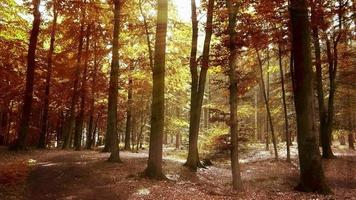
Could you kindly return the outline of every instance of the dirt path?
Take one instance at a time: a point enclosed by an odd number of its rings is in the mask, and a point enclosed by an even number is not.
[[[124,163],[120,164],[113,164],[106,161],[109,154],[92,151],[54,151],[36,151],[22,157],[27,160],[32,158],[32,165],[28,170],[28,177],[23,181],[24,188],[16,192],[20,194],[1,197],[1,186],[0,190],[0,199],[29,199],[33,200],[62,199],[83,199],[87,200],[96,199],[185,199],[298,199],[356,199],[356,156],[342,156],[335,160],[324,162],[327,179],[335,194],[327,196],[295,192],[293,188],[298,180],[298,171],[294,165],[284,162],[276,162],[272,160],[257,161],[242,164],[242,175],[246,192],[237,194],[232,192],[230,182],[231,175],[228,163],[221,163],[207,169],[200,170],[196,173],[191,172],[181,165],[181,161],[169,157],[164,163],[164,170],[171,181],[152,181],[140,177],[139,173],[143,171],[146,165],[147,154],[122,152],[121,156]],[[12,187],[7,186],[7,190]]]

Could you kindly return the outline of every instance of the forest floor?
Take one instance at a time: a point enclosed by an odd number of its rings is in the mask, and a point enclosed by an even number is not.
[[[184,159],[174,157],[174,150],[166,154],[164,161],[164,170],[169,180],[165,181],[159,181],[149,180],[141,177],[140,173],[144,171],[147,160],[147,152],[143,151],[139,153],[121,152],[121,156],[123,163],[115,164],[107,162],[109,154],[96,151],[33,150],[20,153],[10,152],[4,147],[0,147],[0,200],[15,200],[20,199],[43,200],[61,199],[65,200],[88,199],[150,199],[154,200],[167,199],[185,199],[190,200],[197,199],[201,200],[212,199],[267,199],[293,199],[297,200],[308,199],[338,199],[342,200],[347,199],[356,200],[356,154],[347,150],[335,149],[337,159],[323,161],[327,181],[335,194],[326,196],[309,193],[297,192],[293,190],[298,181],[298,172],[296,154],[296,148],[292,149],[293,157],[293,163],[282,161],[274,161],[269,151],[264,151],[262,149],[251,151],[242,155],[241,160],[242,175],[245,191],[241,193],[236,193],[231,190],[231,174],[229,162],[225,161],[213,161],[214,165],[194,173],[182,166]]]

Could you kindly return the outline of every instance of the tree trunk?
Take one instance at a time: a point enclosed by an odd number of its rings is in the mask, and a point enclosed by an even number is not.
[[[348,90],[348,96],[349,108],[352,108],[350,109],[349,110],[349,116],[347,116],[348,120],[348,130],[349,128],[348,139],[349,149],[354,150],[355,150],[354,140],[353,119],[353,114],[351,94],[351,90]]]
[[[27,141],[29,124],[32,107],[33,96],[33,92],[34,78],[36,65],[35,61],[36,53],[36,47],[39,33],[40,29],[41,17],[41,13],[39,12],[40,0],[33,0],[33,18],[34,16],[28,51],[27,60],[26,83],[23,100],[22,114],[19,126],[18,134],[18,138],[16,143],[13,149],[18,150],[25,150],[27,145]]]
[[[98,67],[97,58],[97,45],[95,41],[94,46],[94,68],[92,74],[91,93],[90,108],[89,125],[87,138],[86,149],[91,149],[93,142],[94,128],[93,130],[94,124],[94,119],[95,101],[95,97],[96,91],[95,87],[97,76]]]
[[[117,125],[118,89],[119,65],[119,39],[120,17],[120,4],[121,4],[120,0],[114,0],[114,25],[113,38],[112,45],[113,43],[112,55],[112,59],[110,77],[110,81],[108,101],[107,124],[107,131],[106,136],[109,141],[109,149],[111,153],[109,160],[111,162],[121,162],[119,154],[118,137]]]
[[[168,0],[158,0],[157,15],[156,37],[155,46],[154,58],[153,79],[153,84],[151,114],[151,124],[150,137],[149,152],[148,165],[145,173],[149,178],[158,179],[166,178],[165,177],[162,171],[162,155],[164,123],[164,106],[165,68],[166,42],[167,29],[168,13]]]
[[[75,73],[75,77],[72,96],[70,109],[69,114],[69,118],[65,132],[64,140],[62,149],[67,149],[71,147],[72,135],[72,134],[76,119],[76,113],[75,109],[78,99],[78,92],[80,73],[82,54],[83,47],[84,33],[84,25],[86,16],[85,15],[86,5],[86,1],[84,0],[84,8],[82,8],[82,14],[80,31],[79,40],[78,50],[76,66]]]
[[[132,118],[132,127],[130,133],[131,131],[131,148],[133,152],[135,149],[136,135],[137,137],[136,130],[136,124],[137,122],[135,118]]]
[[[319,123],[320,121],[319,130],[319,135],[322,148],[323,152],[323,158],[333,158],[334,156],[331,148],[330,139],[327,132],[328,114],[325,105],[324,101],[323,84],[322,72],[321,59],[321,50],[319,38],[319,32],[318,27],[316,22],[317,18],[315,9],[315,2],[312,6],[312,13],[311,18],[313,22],[312,31],[313,42],[315,55],[316,80],[316,84],[318,100],[319,114]],[[330,43],[327,39],[327,54],[329,66],[332,68],[333,63],[332,60],[330,47]]]
[[[91,29],[89,24],[87,27],[86,40],[86,45],[85,49],[86,52],[84,62],[84,69],[82,79],[81,91],[80,92],[81,95],[80,110],[78,118],[78,124],[76,125],[75,134],[75,150],[79,151],[80,149],[81,151],[82,143],[82,137],[84,118],[85,113],[86,93],[87,77],[89,49],[90,45],[90,33]]]
[[[258,50],[256,48],[256,53],[257,55],[260,74],[260,82],[264,99],[267,113],[268,117],[269,126],[270,126],[272,137],[272,141],[274,149],[275,159],[278,160],[278,156],[277,145],[276,139],[273,126],[271,114],[266,92],[264,88],[265,88],[265,86],[263,78],[263,66],[262,61],[259,54]]]
[[[270,78],[269,69],[270,65],[269,50],[267,50],[267,57],[268,63],[267,67],[266,80],[267,83],[266,86],[261,87],[262,91],[262,94],[266,94],[266,99],[264,95],[263,96],[265,101],[265,105],[270,105],[269,104],[269,98],[270,90],[269,92]],[[269,115],[267,111],[266,114],[266,122],[265,120],[266,126],[266,150],[269,151],[269,145],[270,141],[269,134]],[[263,80],[263,75],[262,77],[262,82]],[[260,84],[262,83],[261,81]],[[267,101],[267,104],[266,103]]]
[[[287,111],[286,100],[285,88],[284,77],[282,62],[282,53],[281,44],[278,44],[279,65],[280,71],[281,84],[282,90],[282,94],[283,106],[285,122],[285,132],[286,142],[287,158],[287,162],[290,162],[290,139],[289,128]]]
[[[138,136],[137,139],[136,149],[137,153],[140,147],[141,142],[143,134],[143,131],[146,124],[146,119],[144,115],[145,114],[141,114],[141,120],[140,118],[141,122],[140,131]]]
[[[213,13],[214,5],[214,0],[209,0],[208,3],[206,30],[203,52],[202,61],[202,66],[198,78],[197,62],[196,57],[197,51],[198,29],[198,23],[197,18],[195,1],[192,0],[192,27],[193,31],[192,42],[192,46],[190,62],[190,69],[192,78],[191,99],[190,121],[189,132],[189,141],[188,156],[185,165],[189,168],[194,171],[199,167],[203,167],[200,162],[199,158],[198,147],[198,137],[202,106],[204,95],[205,86],[207,73],[209,66],[210,42],[211,42],[212,30]]]
[[[243,186],[242,183],[239,163],[238,152],[238,131],[237,108],[238,92],[236,72],[236,63],[237,51],[235,43],[236,39],[236,30],[235,32],[236,22],[237,8],[233,5],[232,0],[227,0],[226,2],[229,14],[229,24],[228,29],[230,37],[229,46],[230,53],[229,58],[229,88],[230,96],[229,94],[230,114],[230,122],[229,122],[231,138],[231,164],[232,174],[233,190],[242,190]]]
[[[39,141],[38,146],[38,148],[45,148],[46,146],[46,135],[48,127],[48,118],[49,106],[50,88],[50,84],[52,72],[52,60],[54,49],[55,36],[56,32],[57,20],[57,15],[58,17],[56,6],[56,1],[57,0],[53,1],[53,17],[52,28],[51,33],[50,46],[47,58],[47,69],[46,80],[45,84],[46,84],[45,88],[44,103],[43,108],[42,123]]]
[[[310,24],[308,16],[308,11],[307,2],[304,0],[291,0],[291,7],[290,14],[292,25],[292,44],[294,61],[295,79],[295,92],[294,90],[297,125],[297,132],[298,148],[300,167],[300,182],[296,189],[308,192],[330,193],[330,190],[326,184],[319,150],[317,140],[314,121],[313,82],[313,76],[310,43]]]
[[[254,107],[254,121],[255,137],[256,141],[260,140],[259,139],[259,127],[258,129],[259,125],[258,118],[259,117],[258,112],[258,90],[255,90]]]
[[[126,150],[130,150],[130,134],[132,130],[131,131],[132,123],[132,86],[133,82],[131,73],[133,72],[133,66],[132,64],[129,68],[129,74],[128,87],[128,91],[127,108],[127,118],[126,122],[125,139],[125,145],[124,149]]]

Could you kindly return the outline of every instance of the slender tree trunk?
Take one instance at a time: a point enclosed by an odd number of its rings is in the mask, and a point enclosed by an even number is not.
[[[120,4],[121,4],[120,0],[114,0],[114,25],[113,38],[112,45],[113,43],[112,55],[112,59],[110,77],[110,81],[108,101],[107,124],[107,131],[106,136],[109,141],[109,149],[111,153],[109,160],[111,162],[121,162],[119,154],[118,137],[117,125],[118,89],[119,65],[119,39],[120,17]]]
[[[75,135],[75,139],[74,143],[75,149],[77,151],[81,150],[82,144],[82,136],[85,111],[86,99],[86,94],[87,88],[86,90],[87,80],[88,60],[90,44],[90,35],[91,29],[90,25],[87,26],[86,35],[86,43],[85,52],[86,52],[84,60],[84,69],[83,73],[82,80],[80,95],[81,95],[80,110],[78,118],[78,124],[76,124]]]
[[[195,0],[191,0],[192,25],[192,38],[191,47],[190,62],[191,84],[191,93],[190,106],[190,110],[189,139],[188,154],[187,161],[184,166],[191,167],[194,171],[199,164],[198,146],[197,143],[198,142],[198,138],[193,132],[194,127],[196,123],[196,107],[197,103],[196,98],[197,100],[198,81],[197,56],[198,31],[198,22],[197,17],[196,4]]]
[[[42,123],[40,135],[38,146],[38,148],[45,148],[46,146],[46,135],[48,127],[48,118],[49,106],[50,88],[50,84],[52,72],[52,60],[54,49],[55,38],[57,22],[57,15],[58,17],[56,6],[56,1],[57,0],[53,1],[53,17],[52,28],[51,33],[50,46],[47,58],[47,67],[46,82],[44,100],[42,120]]]
[[[274,131],[274,127],[273,126],[271,114],[266,92],[264,88],[265,88],[265,86],[263,78],[263,74],[262,61],[259,54],[258,50],[256,48],[256,52],[258,60],[259,66],[260,76],[260,80],[261,88],[263,88],[263,95],[265,102],[266,109],[268,117],[268,120],[271,131],[272,137],[272,141],[274,149],[275,159],[278,160],[277,142],[276,139]]]
[[[1,109],[0,112],[0,145],[5,145],[7,144],[6,140],[7,136],[7,130],[8,124],[10,120],[9,119],[9,102],[5,102],[3,108],[0,108]]]
[[[334,43],[334,56],[332,55],[331,50],[331,45],[329,40],[327,38],[326,44],[327,48],[327,52],[329,71],[329,89],[328,108],[326,113],[327,117],[326,117],[324,126],[321,130],[323,131],[321,135],[322,148],[323,152],[323,158],[328,159],[336,158],[335,157],[331,149],[332,141],[332,131],[333,127],[334,109],[334,98],[336,89],[336,85],[335,81],[337,69],[337,45],[338,44]]]
[[[254,104],[254,122],[255,134],[255,138],[257,142],[259,139],[259,130],[258,126],[259,128],[258,115],[259,117],[258,112],[258,90],[255,90],[255,94],[254,97],[255,95]]]
[[[157,15],[156,37],[155,46],[154,60],[153,77],[153,84],[151,114],[151,127],[150,134],[149,155],[147,168],[144,173],[150,178],[157,179],[161,179],[165,177],[162,171],[162,155],[164,123],[164,91],[165,83],[164,79],[165,75],[165,65],[166,43],[167,28],[168,14],[168,0],[158,0]]]
[[[91,92],[90,109],[89,123],[88,134],[87,138],[86,149],[91,149],[93,142],[94,128],[93,130],[94,124],[94,120],[95,102],[95,98],[96,90],[95,88],[97,76],[98,67],[97,58],[97,45],[95,41],[94,46],[94,68],[92,74]]]
[[[300,182],[296,189],[303,191],[312,192],[328,193],[331,191],[326,184],[319,150],[317,140],[314,121],[314,116],[313,77],[310,42],[310,24],[308,16],[308,9],[306,0],[291,0],[291,7],[290,11],[292,26],[292,33],[293,39],[292,44],[294,61],[295,79],[295,92],[294,90],[297,124],[297,131],[298,147],[300,167]]]
[[[347,116],[348,120],[348,130],[349,128],[348,139],[349,149],[354,150],[355,150],[354,139],[355,141],[354,137],[353,122],[353,114],[351,94],[351,90],[348,91],[348,95],[347,99],[348,97],[349,109],[350,107],[349,112],[349,116]]]
[[[137,121],[136,120],[133,116],[132,120],[133,124],[132,122],[132,128],[130,129],[131,137],[131,148],[129,149],[132,149],[133,152],[135,149],[136,135],[137,137],[136,132],[136,126],[135,126]]]
[[[140,147],[141,142],[143,134],[143,131],[146,124],[146,119],[144,115],[145,114],[141,114],[141,123],[139,135],[138,134],[137,141],[136,149],[137,153]]]
[[[242,183],[239,163],[238,152],[238,131],[237,108],[238,92],[236,70],[236,64],[237,50],[235,44],[236,39],[237,35],[235,30],[236,24],[237,7],[233,5],[232,0],[227,0],[226,2],[229,14],[229,24],[228,29],[230,37],[229,46],[230,51],[229,60],[229,88],[230,96],[229,94],[230,114],[230,122],[229,122],[231,138],[231,162],[232,174],[233,190],[242,190],[243,186]]]
[[[133,66],[132,64],[129,68],[129,74],[128,87],[128,91],[127,108],[127,118],[126,123],[125,140],[125,145],[124,149],[126,150],[130,150],[130,135],[132,127],[132,86],[133,82],[131,73],[133,72]]]
[[[76,113],[75,109],[78,99],[78,92],[80,73],[81,63],[83,46],[84,34],[84,29],[86,14],[86,0],[84,0],[84,8],[82,8],[82,14],[80,31],[78,49],[77,59],[75,73],[75,78],[74,82],[73,91],[70,108],[69,114],[69,118],[65,132],[63,145],[62,149],[67,149],[71,147],[72,135],[73,129],[75,125],[76,117]]]
[[[312,5],[312,10],[311,20],[313,21],[312,25],[312,31],[313,43],[315,55],[316,80],[316,84],[318,100],[319,114],[319,120],[320,124],[319,129],[319,135],[322,148],[323,152],[323,158],[333,158],[334,156],[331,147],[331,141],[329,137],[327,132],[328,126],[328,114],[325,105],[324,101],[323,84],[322,72],[321,59],[321,50],[319,38],[319,32],[316,20],[318,19],[315,12],[316,1]],[[329,66],[332,68],[333,63],[332,58],[330,47],[330,43],[327,38],[327,54]]]
[[[207,73],[209,66],[209,61],[210,47],[212,32],[213,11],[214,7],[214,0],[209,0],[208,3],[206,30],[203,52],[202,61],[202,65],[199,76],[199,81],[198,78],[198,74],[196,57],[197,51],[198,29],[198,24],[196,16],[196,9],[195,2],[196,1],[192,0],[192,30],[193,28],[192,45],[190,67],[192,78],[191,103],[190,117],[189,138],[189,144],[187,161],[184,165],[194,171],[199,167],[203,167],[200,162],[199,158],[198,147],[198,137],[202,106],[204,95]]]
[[[266,77],[266,86],[261,87],[263,95],[265,92],[266,94],[266,99],[264,99],[267,103],[269,106],[269,98],[270,90],[269,92],[270,78],[269,70],[270,64],[269,51],[267,48],[267,61],[268,61]],[[266,127],[266,149],[268,152],[269,148],[270,139],[269,136],[269,115],[267,111],[266,114],[266,121],[265,119]],[[262,82],[263,80],[263,75],[262,77]]]
[[[34,79],[36,64],[35,60],[36,54],[36,49],[38,37],[40,29],[41,17],[41,13],[39,12],[40,0],[33,0],[33,17],[34,17],[33,21],[29,47],[28,50],[27,60],[26,83],[23,100],[22,113],[18,133],[18,138],[16,143],[13,149],[18,150],[25,150],[27,145],[27,141],[29,124],[32,107],[33,95],[33,91]]]
[[[287,158],[287,162],[290,162],[290,139],[289,128],[287,111],[286,100],[285,89],[284,76],[282,62],[282,53],[281,44],[279,44],[278,47],[279,62],[280,74],[281,81],[282,93],[283,106],[285,122],[285,132],[286,142]]]

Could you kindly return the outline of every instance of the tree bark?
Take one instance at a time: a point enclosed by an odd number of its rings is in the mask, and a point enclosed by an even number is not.
[[[348,130],[349,128],[348,139],[349,149],[354,150],[355,150],[354,139],[355,141],[354,137],[353,122],[353,114],[351,94],[351,90],[349,88],[348,93],[348,95],[347,99],[348,97],[349,109],[350,107],[349,112],[349,116],[347,116],[348,118]]]
[[[25,150],[27,145],[27,141],[29,124],[32,107],[33,97],[33,91],[34,79],[36,64],[35,57],[36,59],[36,48],[40,29],[41,17],[41,13],[39,12],[40,0],[33,0],[33,15],[34,19],[33,20],[32,29],[30,37],[30,42],[28,50],[27,60],[26,83],[23,100],[22,112],[21,119],[19,125],[18,136],[17,141],[13,149],[16,150]]]
[[[129,74],[128,87],[128,91],[127,108],[127,118],[126,122],[125,139],[125,145],[124,149],[126,150],[130,150],[130,135],[132,127],[132,86],[133,82],[131,73],[133,72],[133,66],[132,64],[129,68]]]
[[[287,110],[286,99],[284,77],[282,62],[282,53],[281,44],[278,44],[279,65],[280,71],[281,84],[282,90],[282,94],[283,106],[285,122],[285,132],[286,142],[287,158],[287,162],[290,162],[290,140],[289,127]]]
[[[330,190],[325,181],[324,173],[321,160],[316,134],[314,121],[313,86],[313,75],[311,57],[310,38],[310,22],[308,16],[308,9],[306,0],[291,0],[291,5],[290,14],[292,25],[292,44],[295,75],[295,92],[294,90],[297,125],[297,132],[298,148],[300,167],[300,182],[296,189],[303,191],[309,192],[330,193]]]
[[[112,55],[112,59],[110,77],[108,101],[107,124],[107,131],[106,136],[109,140],[109,149],[111,154],[108,160],[111,162],[121,162],[119,154],[118,138],[117,121],[118,86],[119,68],[119,40],[120,18],[120,4],[121,4],[120,0],[114,0],[114,25],[113,38],[112,45],[113,43]]]
[[[205,39],[204,43],[202,61],[202,65],[199,76],[198,75],[196,55],[197,53],[198,27],[198,25],[195,2],[196,1],[192,0],[192,27],[193,31],[192,42],[192,46],[190,62],[190,69],[192,78],[191,99],[190,121],[189,132],[189,144],[187,162],[186,160],[185,166],[196,172],[198,167],[203,167],[199,160],[198,145],[198,139],[200,120],[205,88],[207,73],[209,66],[209,61],[210,47],[212,32],[213,13],[214,5],[214,0],[209,0],[208,3],[207,17]]]
[[[153,179],[164,179],[165,177],[162,171],[162,155],[164,123],[164,106],[165,68],[166,42],[167,29],[168,15],[168,0],[158,0],[157,15],[156,36],[154,57],[153,80],[152,102],[151,109],[151,128],[150,133],[149,154],[148,163],[147,167],[145,171],[146,176]]]
[[[229,24],[228,29],[230,37],[229,46],[230,53],[229,58],[229,88],[230,96],[229,94],[230,114],[230,122],[229,122],[231,138],[231,164],[232,174],[233,190],[242,190],[243,186],[242,183],[239,163],[238,152],[238,132],[237,107],[238,93],[236,71],[236,63],[237,51],[235,43],[236,41],[236,30],[235,32],[236,22],[237,8],[233,4],[231,0],[227,0],[226,3],[229,15]]]
[[[38,148],[45,148],[46,146],[46,135],[48,127],[48,120],[49,104],[50,90],[50,86],[52,71],[52,60],[54,49],[55,38],[57,22],[57,17],[58,15],[56,6],[56,0],[54,0],[53,3],[53,18],[51,34],[50,45],[49,51],[47,57],[47,69],[46,80],[45,84],[46,84],[45,88],[44,103],[43,108],[42,123],[39,141],[38,146]]]

